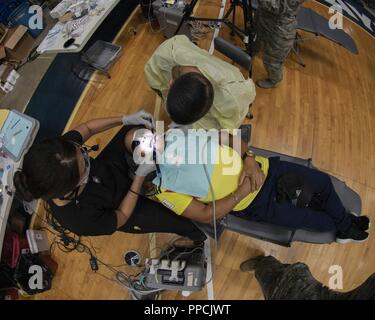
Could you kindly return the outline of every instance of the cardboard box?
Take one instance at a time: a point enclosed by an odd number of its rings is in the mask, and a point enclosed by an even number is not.
[[[12,65],[8,63],[4,63],[0,65],[0,80],[1,82],[5,82],[7,79],[10,73],[14,68],[13,65]]]
[[[3,41],[5,38],[9,30],[5,25],[1,24],[0,25],[0,43],[3,43]]]
[[[6,57],[6,53],[5,49],[1,44],[0,47],[0,60],[5,58]]]
[[[20,26],[9,29],[4,39],[3,40],[3,44],[5,48],[12,50],[14,50],[17,45],[26,34],[28,30],[26,26],[20,25]]]
[[[35,44],[35,41],[27,32],[18,43],[13,50],[6,48],[6,59],[9,61],[22,62],[26,60],[32,49]]]

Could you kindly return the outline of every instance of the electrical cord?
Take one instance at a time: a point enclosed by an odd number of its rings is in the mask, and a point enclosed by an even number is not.
[[[55,245],[63,252],[68,253],[75,251],[82,253],[86,253],[90,255],[90,265],[93,271],[108,280],[120,283],[123,286],[130,290],[139,294],[147,294],[161,291],[161,289],[149,289],[141,286],[136,279],[138,276],[142,275],[145,271],[139,273],[134,275],[129,275],[122,271],[117,270],[117,267],[112,266],[104,262],[98,258],[93,254],[93,250],[87,245],[82,242],[81,239],[75,239],[69,236],[62,235],[63,239],[58,240],[55,238],[51,245],[52,253]],[[115,275],[116,281],[98,272],[99,264],[103,265]],[[65,243],[66,240],[69,244]]]
[[[190,254],[198,250],[203,251],[203,248],[201,247],[194,247],[196,248],[191,249],[193,250],[185,251],[179,254],[174,258],[173,257],[173,261],[175,261],[184,256],[185,255]]]
[[[212,199],[213,207],[213,217],[214,237],[214,253],[213,258],[211,262],[212,266],[212,272],[211,277],[206,283],[206,285],[212,281],[214,276],[216,266],[215,263],[218,250],[217,230],[216,213],[216,203],[215,196],[212,185],[207,169],[206,165],[204,164],[205,173],[209,184]]]
[[[87,253],[90,257],[90,265],[92,270],[97,274],[108,280],[119,284],[131,291],[143,295],[162,291],[162,289],[155,289],[147,288],[144,283],[140,283],[136,278],[140,276],[143,278],[146,271],[146,269],[134,275],[129,275],[123,271],[119,271],[117,268],[125,266],[125,264],[118,266],[113,266],[104,262],[97,257],[95,248],[92,244],[90,238],[89,240],[91,248],[83,242],[81,236],[77,236],[69,231],[69,230],[61,226],[53,216],[48,204],[44,205],[47,214],[46,219],[43,218],[39,215],[36,216],[55,230],[53,231],[47,227],[42,227],[41,230],[45,230],[54,235],[54,237],[50,246],[50,254],[52,255],[56,247],[61,251],[65,253],[70,253],[74,251],[81,253]],[[108,277],[98,271],[99,265],[103,265],[115,275],[115,280]]]
[[[211,280],[207,281],[206,285],[212,281],[214,276],[215,270],[215,262],[218,250],[217,230],[216,211],[216,199],[214,191],[209,174],[207,169],[206,162],[202,161],[206,177],[208,182],[212,200],[213,208],[213,217],[214,237],[214,247],[213,264],[211,260],[211,264],[213,265],[212,269]],[[207,140],[205,144],[206,151],[207,152],[207,148],[208,142]],[[202,158],[204,153],[205,152],[202,152]],[[206,159],[207,161],[207,154],[206,152]]]
[[[70,253],[76,251],[80,253],[87,253],[90,257],[90,266],[93,272],[110,281],[119,284],[132,292],[141,295],[146,295],[163,291],[163,289],[159,289],[147,288],[147,287],[144,281],[148,272],[148,265],[140,266],[137,266],[145,268],[133,276],[117,269],[126,266],[125,264],[117,266],[113,266],[105,262],[98,258],[96,250],[92,243],[90,238],[88,238],[89,244],[84,243],[81,236],[78,236],[61,226],[53,216],[48,204],[44,205],[46,212],[46,219],[45,219],[36,213],[39,219],[51,226],[53,230],[47,227],[41,227],[41,230],[45,230],[54,235],[50,248],[51,256],[56,248],[65,253]],[[157,257],[149,259],[161,259],[166,258],[170,260],[171,254],[177,247],[176,242],[187,238],[182,237],[178,237],[168,242],[169,248],[163,251]],[[192,253],[198,250],[203,250],[203,247],[194,247],[189,250],[185,250],[173,258],[174,261],[184,256]],[[99,272],[99,264],[104,266],[115,275],[113,279]]]

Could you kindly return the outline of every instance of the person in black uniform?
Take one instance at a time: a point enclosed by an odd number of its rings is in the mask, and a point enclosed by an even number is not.
[[[14,175],[14,183],[18,194],[26,201],[37,199],[44,200],[55,219],[65,228],[78,235],[85,236],[109,235],[118,230],[130,233],[145,233],[158,232],[175,233],[189,238],[195,241],[203,241],[206,237],[190,220],[177,216],[162,205],[140,195],[142,185],[147,175],[156,169],[153,164],[142,164],[137,167],[133,180],[129,176],[129,168],[125,159],[126,152],[125,143],[126,132],[135,125],[152,126],[152,115],[142,111],[128,116],[92,120],[82,124],[60,137],[45,140],[32,146],[24,157],[23,168]],[[123,136],[112,148],[109,156],[93,159],[88,156],[89,149],[83,145],[91,136],[120,125],[124,125],[122,132]]]

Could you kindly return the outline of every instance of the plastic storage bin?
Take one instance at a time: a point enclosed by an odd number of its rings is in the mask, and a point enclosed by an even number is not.
[[[108,74],[108,72],[111,67],[117,60],[121,54],[122,50],[121,46],[100,40],[97,40],[82,56],[82,60],[86,63],[99,70]]]

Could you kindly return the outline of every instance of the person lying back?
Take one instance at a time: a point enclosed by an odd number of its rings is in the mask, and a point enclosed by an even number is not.
[[[333,231],[337,233],[337,241],[343,243],[365,241],[368,237],[369,218],[365,216],[357,217],[346,210],[338,196],[328,175],[320,171],[286,161],[281,161],[278,157],[266,158],[255,155],[249,151],[246,144],[242,142],[235,147],[235,137],[230,141],[207,142],[205,146],[197,150],[200,156],[210,160],[207,164],[198,163],[192,164],[175,161],[179,154],[189,153],[188,142],[182,142],[176,152],[175,144],[168,155],[170,148],[173,144],[167,136],[178,135],[170,129],[159,149],[163,149],[163,162],[158,164],[160,168],[160,174],[153,182],[160,190],[155,196],[164,205],[179,215],[201,223],[211,223],[214,218],[214,201],[215,203],[215,218],[218,220],[230,213],[243,216],[246,220],[261,221],[293,229],[304,229],[322,232],[329,232]],[[299,208],[290,201],[278,201],[277,186],[279,178],[291,173],[296,174],[307,181],[314,194],[319,195],[322,206],[318,209],[307,206]],[[180,134],[181,137],[193,137],[194,130],[190,130],[188,135]],[[164,160],[173,157],[174,161],[169,162]]]

